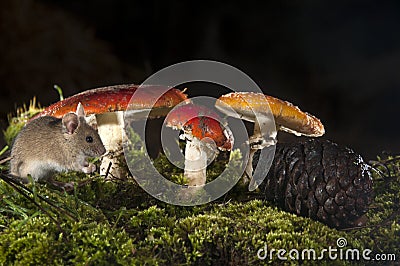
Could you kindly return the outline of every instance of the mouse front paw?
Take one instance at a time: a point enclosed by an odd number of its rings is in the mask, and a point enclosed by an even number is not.
[[[82,172],[86,173],[84,174],[89,174],[95,172],[96,170],[96,166],[94,164],[90,163],[88,163],[88,165],[82,168]]]

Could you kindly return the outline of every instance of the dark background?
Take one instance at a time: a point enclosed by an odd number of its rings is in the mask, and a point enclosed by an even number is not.
[[[7,114],[15,111],[15,107],[27,103],[34,95],[44,107],[58,100],[58,96],[52,85],[58,84],[67,96],[90,88],[121,83],[141,83],[146,77],[171,64],[193,59],[207,59],[220,61],[236,67],[248,74],[266,93],[292,102],[321,119],[326,129],[326,138],[351,147],[369,159],[373,159],[383,151],[400,153],[399,125],[400,73],[400,1],[265,1],[260,4],[247,1],[237,4],[225,2],[210,3],[206,1],[186,2],[121,0],[117,1],[95,0],[80,1],[76,0],[2,0],[0,4],[0,50],[1,122],[3,129],[7,124]],[[211,90],[203,94],[214,94]]]

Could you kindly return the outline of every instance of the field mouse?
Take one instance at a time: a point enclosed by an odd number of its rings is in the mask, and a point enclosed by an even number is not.
[[[76,112],[66,114],[60,119],[49,116],[40,117],[26,124],[15,139],[11,152],[10,173],[15,176],[22,178],[23,181],[28,182],[27,177],[29,173],[35,181],[52,181],[52,176],[57,172],[61,172],[70,170],[91,173],[96,170],[95,165],[87,162],[87,157],[98,157],[104,154],[106,150],[96,130],[87,124],[84,118],[85,114],[83,106],[79,102]]]

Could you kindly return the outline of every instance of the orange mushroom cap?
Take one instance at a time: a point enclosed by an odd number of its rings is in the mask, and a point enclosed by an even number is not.
[[[61,101],[55,103],[46,108],[39,114],[32,118],[33,119],[43,116],[52,116],[60,118],[65,114],[69,112],[74,112],[79,102],[83,105],[86,115],[118,111],[124,111],[128,108],[131,110],[153,108],[155,111],[152,116],[166,115],[165,109],[169,109],[181,102],[187,99],[187,96],[178,89],[172,88],[167,91],[152,105],[159,96],[161,91],[165,91],[165,87],[149,85],[140,87],[145,89],[139,90],[132,101],[130,100],[139,86],[137,85],[128,84],[126,85],[118,85],[99,88],[85,91],[67,98]],[[156,109],[160,109],[157,113]]]
[[[229,129],[224,129],[219,122],[220,118],[218,114],[203,106],[191,104],[184,104],[186,105],[179,106],[172,110],[168,115],[166,122],[167,126],[188,132],[198,139],[209,138],[213,139],[217,147],[223,150],[230,150],[233,145],[233,139]]]
[[[264,97],[268,103],[277,125],[280,125],[280,129],[297,135],[311,136],[313,137],[322,136],[325,132],[324,127],[320,120],[314,116],[302,111],[297,107],[290,103],[261,93],[247,92],[236,92],[224,95],[219,98],[216,103],[216,108],[229,115],[254,122],[255,118],[254,110],[257,112],[263,112],[264,105],[265,101],[261,98]],[[224,107],[227,105],[237,112],[237,114]]]

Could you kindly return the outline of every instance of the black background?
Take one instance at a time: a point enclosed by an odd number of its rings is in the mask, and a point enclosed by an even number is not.
[[[201,59],[217,60],[235,66],[246,73],[268,94],[291,102],[321,119],[326,129],[326,138],[351,147],[369,159],[373,159],[383,151],[399,153],[400,149],[399,131],[400,67],[400,1],[265,1],[260,3],[247,1],[237,4],[219,1],[215,3],[204,1],[143,1],[121,0],[117,1],[37,0],[3,0],[0,4],[0,51],[1,121],[3,128],[7,123],[7,114],[15,111],[15,107],[27,103],[34,95],[44,107],[58,100],[53,84],[58,84],[67,96],[90,88],[123,83],[140,83],[147,77],[157,71],[172,64],[188,60]],[[204,91],[204,95],[213,95],[214,91]]]

